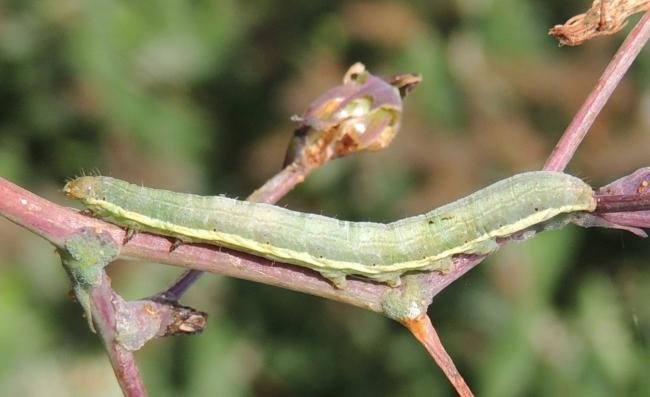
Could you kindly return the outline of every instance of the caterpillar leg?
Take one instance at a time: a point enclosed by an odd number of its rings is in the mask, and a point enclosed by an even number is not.
[[[135,235],[138,231],[136,228],[131,227],[127,227],[126,230],[126,231],[122,244],[124,245],[128,243]]]
[[[170,244],[169,252],[171,253],[184,243],[185,242],[180,239],[174,238],[171,245]]]
[[[320,271],[321,276],[327,279],[333,284],[335,288],[340,289],[344,289],[346,285],[346,274],[342,272],[338,271]]]
[[[401,285],[401,271],[396,273],[390,273],[373,275],[369,276],[364,276],[378,282],[384,283],[391,287],[397,287]]]
[[[79,214],[92,217],[95,217],[93,212],[88,208],[85,208],[81,210],[80,209]]]

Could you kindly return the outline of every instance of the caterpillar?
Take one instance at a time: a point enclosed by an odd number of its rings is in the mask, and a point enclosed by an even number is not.
[[[396,286],[404,273],[415,271],[445,271],[451,268],[453,255],[466,254],[486,255],[497,249],[497,240],[540,224],[550,222],[568,214],[593,211],[596,206],[593,189],[580,179],[560,172],[538,171],[518,174],[495,183],[463,198],[420,215],[406,218],[391,223],[351,222],[314,214],[298,212],[272,205],[246,202],[221,196],[202,196],[148,188],[105,176],[83,176],[66,183],[64,193],[70,198],[80,200],[94,216],[127,228],[170,236],[185,242],[199,242],[222,246],[314,270],[339,287],[343,287],[347,276],[356,276]]]

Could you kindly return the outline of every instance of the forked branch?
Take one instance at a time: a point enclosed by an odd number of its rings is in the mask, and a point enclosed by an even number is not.
[[[350,280],[345,289],[335,289],[329,282],[310,270],[272,262],[264,259],[218,247],[196,244],[182,245],[172,252],[173,240],[141,232],[121,248],[120,255],[237,277],[295,290],[362,307],[399,320],[409,328],[441,366],[461,395],[471,393],[446,354],[426,314],[426,310],[433,296],[485,258],[474,256],[460,256],[454,259],[455,265],[451,272],[444,274],[434,272],[408,275],[402,287],[396,288],[361,280]],[[330,159],[360,150],[379,148],[372,143],[390,142],[395,131],[391,121],[397,109],[389,102],[384,102],[387,106],[370,108],[376,110],[367,121],[348,119],[331,124],[318,122],[329,121],[330,114],[322,113],[331,106],[316,106],[300,118],[311,131],[299,129],[294,139],[295,149],[289,156],[292,161],[288,168],[293,171],[268,181],[274,187],[251,198],[258,201],[275,202],[296,184],[303,180],[311,168],[309,164],[318,166]],[[60,248],[82,228],[91,228],[97,234],[107,233],[115,241],[123,241],[125,231],[118,227],[80,214],[47,201],[0,178],[0,214],[44,237]],[[650,35],[650,17],[645,15],[620,49],[596,87],[556,147],[544,169],[563,170],[607,99]],[[645,192],[613,191],[600,192],[599,216],[613,223],[634,227],[647,227],[650,223],[650,210]],[[143,390],[130,350],[114,350],[112,358],[118,376],[134,376],[131,380],[120,379],[126,395],[143,395]],[[360,123],[374,126],[375,141],[369,142],[354,134]],[[116,298],[107,293],[91,297],[97,307],[110,303],[114,307]],[[110,326],[110,312],[98,310],[96,314]],[[178,299],[190,283],[174,290],[172,300]],[[355,81],[362,75],[355,72],[346,77]],[[121,375],[118,368],[132,368],[126,375]],[[631,175],[624,186],[634,186]],[[622,219],[621,214],[635,214],[635,217]],[[330,92],[330,100],[341,97]],[[639,182],[635,179],[638,189],[646,179]],[[128,385],[137,385],[132,390]],[[360,83],[363,88],[367,80]],[[321,148],[314,152],[313,147]]]

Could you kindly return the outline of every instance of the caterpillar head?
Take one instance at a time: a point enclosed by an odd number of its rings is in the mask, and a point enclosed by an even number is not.
[[[83,176],[74,179],[66,184],[63,189],[64,194],[69,198],[79,200],[84,200],[97,198],[97,178],[92,176]]]

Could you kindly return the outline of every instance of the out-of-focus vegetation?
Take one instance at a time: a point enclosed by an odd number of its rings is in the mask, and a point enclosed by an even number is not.
[[[293,126],[288,117],[301,111],[323,90],[338,83],[348,65],[361,60],[374,73],[419,72],[425,79],[407,100],[402,131],[387,151],[331,162],[283,201],[289,207],[355,220],[389,220],[422,212],[514,173],[540,168],[561,133],[625,35],[596,40],[578,48],[558,48],[546,29],[589,7],[588,1],[478,0],[434,1],[208,1],[8,0],[0,4],[0,175],[57,202],[65,202],[59,190],[65,178],[93,170],[154,187],[244,197],[279,169]],[[650,394],[650,243],[620,231],[570,228],[504,249],[438,296],[429,310],[447,348],[474,391],[483,396],[555,395],[597,396]],[[297,293],[208,274],[192,290],[185,303],[210,312],[209,327],[202,336],[171,338],[150,343],[137,356],[152,396],[281,396],[452,395],[447,380],[405,329],[377,315]],[[120,393],[98,339],[89,332],[78,306],[67,299],[68,282],[50,245],[4,219],[0,224],[0,395],[112,396]],[[650,52],[645,49],[599,119],[568,170],[598,186],[650,163]],[[109,269],[116,289],[130,299],[148,296],[167,286],[181,271],[153,264],[118,262]]]

